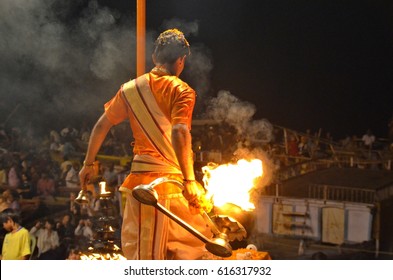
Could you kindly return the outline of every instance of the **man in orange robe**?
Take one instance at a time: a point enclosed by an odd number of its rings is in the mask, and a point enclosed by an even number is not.
[[[176,29],[170,29],[160,34],[155,43],[155,48],[152,56],[155,67],[149,72],[124,84],[113,98],[105,104],[105,111],[94,126],[90,139],[83,167],[80,172],[80,179],[83,185],[93,174],[93,162],[108,132],[112,126],[128,119],[135,139],[134,148],[134,157],[131,168],[131,173],[120,187],[120,191],[125,192],[127,199],[123,215],[122,236],[122,250],[127,259],[199,259],[204,253],[204,243],[199,240],[166,216],[151,206],[142,204],[132,197],[131,193],[133,188],[141,184],[148,184],[157,178],[162,177],[183,181],[184,191],[172,183],[163,183],[155,188],[159,196],[158,202],[200,232],[206,236],[212,235],[201,215],[197,215],[201,209],[200,202],[206,192],[195,179],[193,164],[190,133],[192,116],[195,103],[196,93],[190,86],[179,78],[185,66],[186,57],[190,54],[189,44],[185,38],[183,33]],[[211,205],[201,205],[208,210]]]

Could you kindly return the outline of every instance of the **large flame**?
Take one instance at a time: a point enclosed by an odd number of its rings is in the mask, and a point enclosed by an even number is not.
[[[235,164],[211,165],[203,166],[202,171],[204,174],[203,181],[208,194],[208,198],[212,197],[215,206],[220,207],[228,203],[234,204],[240,207],[244,210],[250,210],[255,209],[255,205],[250,200],[250,190],[255,186],[255,180],[263,175],[262,161],[258,159],[247,160],[241,159]]]

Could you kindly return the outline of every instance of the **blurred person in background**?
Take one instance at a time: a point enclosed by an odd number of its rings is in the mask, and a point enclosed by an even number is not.
[[[22,179],[21,178],[21,171],[18,165],[19,164],[13,163],[10,168],[8,172],[8,179],[7,177],[8,186],[13,189],[16,189],[20,187]]]
[[[61,258],[63,259],[67,257],[67,252],[69,249],[74,243],[74,236],[75,226],[72,222],[71,215],[69,214],[64,214],[61,219],[61,220],[57,222],[56,227],[56,229],[58,233],[60,246],[59,253],[63,255]]]
[[[41,198],[46,199],[54,199],[54,195],[56,190],[55,187],[56,184],[54,179],[50,177],[48,173],[44,171],[41,174],[41,176],[37,183],[37,193]]]
[[[8,203],[9,207],[9,208],[18,213],[20,213],[21,209],[20,203],[19,201],[20,197],[18,192],[15,190],[7,189],[9,190],[5,190],[2,194],[4,200]]]
[[[31,242],[30,238],[29,231],[20,224],[21,220],[19,214],[11,210],[12,211],[6,211],[1,214],[1,218],[4,229],[9,232],[5,236],[2,247],[2,251],[1,260],[27,260],[31,254],[30,242]]]
[[[38,221],[35,226],[31,227],[30,234],[34,235],[37,239],[38,259],[43,260],[55,260],[60,259],[59,253],[58,249],[60,244],[59,241],[59,237],[56,228],[55,222],[51,219],[47,219],[44,223]]]
[[[79,162],[74,162],[71,167],[66,174],[65,179],[66,187],[72,189],[77,189],[80,187],[79,176],[80,166]]]
[[[87,249],[89,245],[90,242],[94,240],[94,236],[93,225],[92,221],[88,218],[89,219],[81,219],[78,224],[74,231],[75,237],[77,240],[77,244],[83,249]]]

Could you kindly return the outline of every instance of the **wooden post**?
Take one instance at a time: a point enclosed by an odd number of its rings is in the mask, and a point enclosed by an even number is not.
[[[137,77],[145,73],[145,56],[146,34],[146,5],[145,0],[137,0],[137,6],[136,10],[137,12],[136,35],[136,75]]]

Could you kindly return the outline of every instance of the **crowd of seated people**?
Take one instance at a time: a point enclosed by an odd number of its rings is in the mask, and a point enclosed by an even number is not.
[[[5,126],[0,127],[0,185],[2,193],[0,197],[1,210],[12,209],[21,213],[23,223],[36,226],[35,234],[45,229],[47,233],[57,231],[59,240],[59,246],[62,258],[75,243],[69,241],[87,230],[81,230],[81,226],[88,227],[89,223],[94,223],[94,213],[99,212],[96,205],[81,209],[76,205],[71,203],[80,189],[80,184],[78,174],[88,142],[90,131],[84,122],[78,130],[70,125],[58,130],[50,130],[40,136],[30,128],[25,130],[17,128],[12,128],[8,132]],[[352,150],[360,149],[372,142],[371,147],[375,146],[375,137],[361,137],[351,136],[336,142],[328,135],[322,137],[309,131],[305,133],[298,133],[289,129],[284,137],[284,129],[275,127],[271,142],[262,144],[249,138],[245,135],[238,135],[236,129],[224,123],[216,125],[208,125],[192,130],[193,142],[193,149],[195,153],[209,152],[221,154],[219,159],[224,162],[232,161],[235,151],[240,148],[254,149],[261,148],[271,155],[285,155],[285,157],[300,158],[322,157],[331,154],[330,144],[340,145],[343,149]],[[115,156],[131,156],[132,152],[130,133],[123,125],[117,129],[113,128],[102,146],[100,153]],[[68,223],[66,217],[60,219],[54,224],[50,221],[38,224],[39,218],[48,214],[47,208],[43,207],[41,202],[49,203],[55,201],[61,194],[70,200],[69,214],[70,218]],[[110,187],[116,186],[118,173],[116,172],[113,164],[101,165],[100,172]],[[40,253],[44,258],[51,253],[45,254],[42,249]],[[65,250],[62,241],[68,243]],[[64,194],[59,191],[64,189],[68,189]],[[79,227],[78,234],[74,231]],[[93,196],[90,201],[95,201]]]
[[[74,204],[69,209],[66,205],[55,209],[61,211],[66,210],[71,221],[67,222],[68,217],[51,219],[47,221],[43,219],[54,214],[49,207],[69,201],[74,200],[80,188],[79,177],[78,175],[87,143],[90,130],[82,128],[79,130],[69,125],[59,131],[51,130],[40,137],[28,130],[18,129],[18,137],[8,135],[5,127],[1,127],[0,144],[0,212],[12,209],[19,213],[23,224],[37,236],[37,248],[42,247],[36,255],[37,258],[44,258],[65,259],[64,254],[69,251],[70,247],[75,245],[75,232],[69,233],[72,226],[74,231],[82,219],[86,225],[88,219],[93,222],[93,209],[80,209]],[[118,142],[116,131],[112,131],[111,138],[100,153],[110,155],[129,156],[131,151],[130,141],[128,144]],[[109,179],[108,183],[113,187],[117,182],[117,174],[113,164],[102,164],[103,179]],[[51,236],[51,246],[47,246],[41,240],[44,233]],[[6,231],[2,229],[0,237],[1,244]],[[56,240],[56,234],[58,234],[58,246]]]

